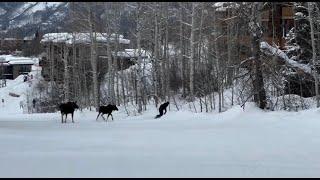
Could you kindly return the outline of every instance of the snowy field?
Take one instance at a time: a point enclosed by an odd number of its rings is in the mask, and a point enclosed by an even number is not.
[[[8,92],[22,93],[29,86],[22,82],[22,76],[16,80],[8,81],[8,86],[0,89],[0,96],[6,98],[6,104],[0,107],[0,140],[1,144],[0,153],[0,177],[320,177],[320,109],[313,109],[297,112],[287,112],[283,111],[271,112],[263,111],[255,107],[252,103],[247,103],[245,111],[237,105],[223,113],[193,113],[186,110],[176,112],[173,104],[171,110],[161,118],[153,119],[158,112],[154,106],[147,109],[151,109],[140,116],[127,116],[123,107],[119,107],[119,111],[114,113],[114,121],[105,122],[100,118],[96,121],[97,113],[88,111],[76,111],[74,125],[69,118],[66,124],[61,124],[61,117],[59,113],[37,114],[24,114],[19,108],[19,102],[24,96],[18,98],[8,96]]]

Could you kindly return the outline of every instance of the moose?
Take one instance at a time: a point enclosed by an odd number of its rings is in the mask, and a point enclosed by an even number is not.
[[[105,106],[101,106],[99,107],[99,111],[98,115],[96,119],[96,121],[101,113],[101,117],[105,120],[106,119],[102,116],[105,114],[108,114],[107,118],[108,120],[108,118],[111,114],[112,120],[113,121],[112,111],[116,110],[117,111],[118,111],[118,107],[117,109],[116,105],[107,104],[109,105]]]
[[[74,123],[73,117],[75,109],[77,109],[80,107],[75,103],[77,102],[66,102],[68,103],[63,103],[59,105],[59,108],[61,112],[62,123],[66,122],[64,123],[66,123],[67,115],[70,114],[71,114],[72,119],[72,123]],[[65,116],[65,121],[63,121],[63,117],[64,113],[66,117]]]

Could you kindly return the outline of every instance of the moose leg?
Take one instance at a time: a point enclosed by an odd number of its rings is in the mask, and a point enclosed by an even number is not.
[[[104,121],[105,119],[105,117],[103,115],[105,114],[101,114],[101,116],[103,119]]]
[[[66,118],[67,120],[67,115],[66,113],[65,122],[66,123],[67,123]]]
[[[72,123],[74,123],[73,117],[74,113],[71,114],[72,118]]]
[[[61,112],[61,123],[63,123],[63,114]]]
[[[112,122],[113,120],[113,116],[114,115],[110,114],[112,118]]]
[[[96,122],[100,114],[100,111],[96,119]]]
[[[109,114],[108,114],[107,119],[108,121],[108,117],[111,115]]]

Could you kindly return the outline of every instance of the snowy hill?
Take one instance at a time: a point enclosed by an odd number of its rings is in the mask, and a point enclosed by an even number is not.
[[[68,2],[0,2],[0,25],[2,32],[7,34],[7,36],[14,35],[18,35],[22,38],[26,36],[30,36],[34,34],[36,29],[40,27],[42,31],[51,31],[61,26],[62,26],[63,20],[66,16]]]

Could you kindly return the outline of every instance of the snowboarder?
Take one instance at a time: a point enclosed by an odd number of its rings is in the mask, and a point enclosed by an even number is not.
[[[161,105],[160,104],[159,111],[160,114],[155,117],[156,118],[158,118],[165,114],[166,114],[167,110],[166,109],[169,104],[169,102],[167,102],[165,103]],[[163,112],[164,110],[164,114]]]

